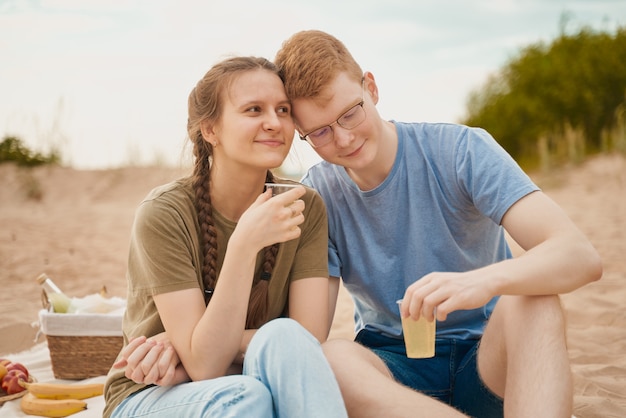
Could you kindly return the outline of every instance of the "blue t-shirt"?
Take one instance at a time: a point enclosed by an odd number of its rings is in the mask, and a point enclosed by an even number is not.
[[[354,299],[356,331],[366,328],[389,336],[401,338],[402,332],[397,300],[402,298],[408,286],[430,272],[461,272],[479,268],[512,257],[500,222],[507,210],[519,199],[538,189],[505,150],[484,130],[455,124],[403,123],[395,122],[398,138],[398,151],[390,174],[377,188],[362,192],[342,167],[323,161],[310,168],[302,181],[319,192],[327,206],[329,226],[329,274],[340,278]],[[496,297],[482,308],[454,312],[437,324],[437,338],[479,338],[496,302]]]

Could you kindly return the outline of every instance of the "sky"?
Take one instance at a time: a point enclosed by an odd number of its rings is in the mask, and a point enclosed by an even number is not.
[[[564,29],[566,33],[575,33],[584,26],[607,31],[626,26],[626,0],[281,0],[0,0],[0,139],[10,135],[19,137],[30,149],[46,153],[53,147],[61,152],[63,164],[79,169],[105,169],[128,165],[184,165],[190,163],[191,148],[186,137],[187,97],[194,85],[215,62],[232,55],[257,55],[273,59],[282,42],[296,31],[319,28],[341,39],[364,69],[374,74],[380,91],[379,112],[384,118],[404,121],[457,122],[463,119],[469,94],[480,87],[524,47],[539,42],[550,43]],[[298,173],[320,159],[297,137],[283,169]]]

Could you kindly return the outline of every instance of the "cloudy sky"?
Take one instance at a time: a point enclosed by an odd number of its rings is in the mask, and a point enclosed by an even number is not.
[[[301,29],[322,29],[342,39],[365,70],[372,71],[378,81],[381,97],[379,109],[384,118],[408,121],[457,121],[463,117],[468,94],[519,52],[519,48],[541,41],[550,42],[559,34],[561,22],[566,21],[565,32],[573,33],[583,26],[610,31],[626,25],[626,1],[617,0],[286,0],[0,0],[0,138],[16,134],[31,148],[47,152],[52,145],[61,149],[65,165],[88,169],[109,168],[127,164],[163,163],[180,165],[186,138],[186,102],[189,91],[213,63],[229,55],[260,55],[272,59],[283,40]],[[287,163],[291,166],[307,166],[316,160],[306,145],[298,143]]]

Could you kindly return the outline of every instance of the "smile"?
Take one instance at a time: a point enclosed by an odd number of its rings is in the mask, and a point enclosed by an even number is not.
[[[351,152],[346,154],[342,154],[341,157],[346,158],[350,158],[358,155],[362,149],[364,145],[364,143],[358,147],[358,148]]]
[[[276,147],[284,145],[284,141],[280,140],[268,139],[266,140],[256,140],[255,142],[259,143],[263,145],[271,146],[272,147]]]

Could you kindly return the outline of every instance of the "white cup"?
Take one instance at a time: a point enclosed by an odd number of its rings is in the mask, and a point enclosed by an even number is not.
[[[275,183],[265,183],[266,190],[267,189],[272,189],[272,196],[275,196],[279,194],[283,193],[301,185],[297,184],[293,184]]]

